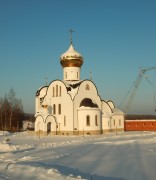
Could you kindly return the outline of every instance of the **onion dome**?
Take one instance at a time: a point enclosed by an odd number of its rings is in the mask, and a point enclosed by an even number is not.
[[[83,63],[83,59],[82,55],[75,50],[71,42],[69,49],[64,53],[60,56],[60,62],[63,68],[64,67],[81,67]]]

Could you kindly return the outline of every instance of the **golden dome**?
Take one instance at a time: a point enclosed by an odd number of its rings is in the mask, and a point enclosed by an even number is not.
[[[82,55],[75,50],[72,44],[72,42],[68,50],[60,56],[60,62],[63,67],[81,67],[83,63],[83,59]]]

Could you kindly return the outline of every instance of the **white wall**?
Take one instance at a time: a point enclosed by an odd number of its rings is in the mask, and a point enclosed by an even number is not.
[[[35,131],[39,131],[40,130],[45,131],[44,126],[43,117],[39,115],[39,116],[36,117],[35,124]]]
[[[108,130],[106,131],[110,131],[111,124],[110,121],[110,117],[105,117],[103,114],[102,119],[102,130],[104,131]]]
[[[97,93],[97,91],[96,87],[92,82],[88,80],[84,80],[80,85],[78,92],[78,95],[77,93],[74,99],[74,128],[76,128],[77,130],[78,126],[78,119],[77,110],[79,107],[81,102],[84,98],[88,98],[92,100],[97,104],[99,109],[101,109],[101,100]],[[89,84],[89,90],[86,89],[86,85],[87,87]]]
[[[68,81],[69,80],[80,80],[80,68],[78,67],[64,67],[63,70],[63,79]]]
[[[36,109],[35,115],[39,114],[40,110],[41,112],[41,107],[40,100],[41,98],[45,98],[43,97],[45,96],[47,91],[47,87],[46,86],[41,88],[37,91],[39,91],[39,95],[37,97],[36,95],[35,102],[36,100],[35,108],[36,106],[35,111]]]
[[[53,116],[57,117],[56,118],[57,123],[59,124],[59,128],[62,130],[71,131],[73,131],[73,103],[71,97],[67,92],[67,90],[64,83],[63,82],[58,80],[51,83],[48,89],[46,97],[48,104],[53,108],[54,103],[56,106],[56,114],[54,114],[53,109],[52,112]],[[61,113],[60,115],[58,111],[59,103],[61,106]],[[66,126],[64,126],[64,115],[66,118]],[[57,91],[56,90],[57,88],[55,87],[58,87],[58,93],[55,92],[53,95],[53,90]],[[60,93],[60,89],[61,87],[61,91]]]
[[[117,115],[112,115],[111,122],[111,129],[124,129],[124,117],[121,113],[121,115],[119,114]]]
[[[95,130],[101,130],[101,113],[100,109],[96,108],[81,108],[79,109],[78,110],[78,130],[82,131],[85,130],[85,131],[90,130],[88,131]],[[86,118],[89,114],[90,120],[90,126],[87,126],[86,119]],[[95,117],[97,114],[97,126],[95,122]]]

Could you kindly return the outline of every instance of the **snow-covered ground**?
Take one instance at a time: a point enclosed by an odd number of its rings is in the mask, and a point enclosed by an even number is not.
[[[0,132],[0,179],[21,180],[73,180],[77,179],[98,180],[156,180],[156,132],[126,132],[117,134],[111,133],[95,136],[85,136],[84,138],[81,136],[58,136],[38,137],[27,135],[27,132],[10,134],[8,134],[6,138],[5,133]],[[9,138],[9,142],[5,140]]]

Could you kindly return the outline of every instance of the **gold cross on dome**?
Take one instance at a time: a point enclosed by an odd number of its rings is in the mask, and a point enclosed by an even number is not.
[[[69,30],[70,32],[70,42],[72,45],[72,33],[75,32],[71,29]]]
[[[43,78],[45,79],[45,85],[47,86],[48,83],[47,82],[48,78],[47,77]]]

